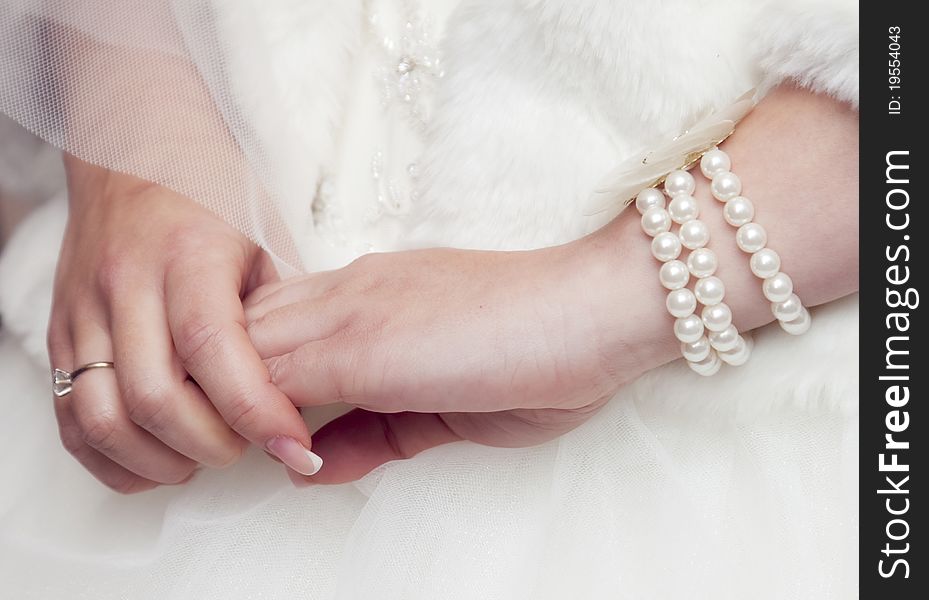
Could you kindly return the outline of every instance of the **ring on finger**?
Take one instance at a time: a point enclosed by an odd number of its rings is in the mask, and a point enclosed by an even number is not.
[[[67,396],[72,390],[73,385],[77,378],[85,372],[93,369],[104,368],[115,369],[114,362],[104,361],[98,361],[85,364],[70,372],[60,369],[54,369],[53,376],[53,392],[55,396],[59,398]]]

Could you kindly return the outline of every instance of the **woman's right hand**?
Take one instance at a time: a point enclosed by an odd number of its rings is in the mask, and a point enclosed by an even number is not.
[[[237,461],[248,439],[270,451],[298,472],[316,471],[316,457],[309,452],[310,436],[298,411],[274,385],[245,332],[241,296],[251,287],[277,278],[267,255],[231,226],[190,200],[157,185],[66,157],[70,198],[69,218],[58,265],[47,341],[52,367],[70,371],[89,362],[114,361],[115,369],[93,369],[79,376],[70,394],[54,400],[62,442],[69,452],[101,481],[117,491],[127,493],[188,480],[198,463],[219,468]]]

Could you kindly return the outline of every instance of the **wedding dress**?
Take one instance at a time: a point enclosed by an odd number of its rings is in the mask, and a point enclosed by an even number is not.
[[[858,484],[857,297],[815,308],[813,329],[794,339],[774,325],[757,330],[754,355],[747,365],[702,379],[677,360],[624,387],[591,421],[555,441],[528,449],[496,449],[461,442],[383,466],[354,484],[294,489],[281,468],[256,451],[226,471],[203,470],[188,484],[124,498],[103,488],[61,449],[53,416],[44,337],[55,258],[67,210],[58,196],[25,221],[0,260],[0,403],[5,417],[0,421],[0,596],[14,598],[224,598],[847,598],[857,595]],[[574,240],[602,224],[582,210],[597,182],[621,160],[673,137],[703,115],[750,89],[788,79],[857,106],[858,4],[846,1],[528,0],[401,2],[215,1],[209,3],[238,108],[276,166],[305,180],[304,203],[290,208],[301,263],[308,270],[338,267],[364,252],[432,245],[501,249],[534,248]],[[14,104],[0,91],[0,111]]]

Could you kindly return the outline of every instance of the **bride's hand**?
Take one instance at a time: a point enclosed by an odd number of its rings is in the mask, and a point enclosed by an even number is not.
[[[267,361],[273,382],[300,407],[343,401],[358,408],[314,434],[314,446],[326,455],[326,465],[314,481],[352,480],[387,460],[408,457],[436,444],[463,439],[496,446],[529,446],[560,435],[585,421],[624,382],[639,374],[641,367],[609,330],[613,325],[597,290],[579,244],[528,252],[493,252],[440,249],[365,255],[342,269],[264,286],[245,301],[249,333],[256,348]]]
[[[327,461],[314,481],[333,482],[355,479],[387,460],[409,457],[431,446],[462,439],[500,446],[528,445],[552,438],[580,424],[620,386],[646,371],[680,356],[648,238],[640,231],[639,216],[632,208],[594,234],[562,246],[526,252],[486,252],[439,249],[365,256],[345,268],[261,287],[245,302],[249,335],[269,366],[273,381],[300,406],[344,401],[358,408],[315,433],[314,446]],[[757,207],[758,215],[805,305],[814,306],[857,291],[857,112],[835,101],[788,85],[774,91],[748,116],[724,146]],[[748,331],[772,321],[770,305],[702,176],[697,178],[696,197],[719,261],[718,270],[738,331]],[[824,223],[830,226],[828,239],[823,237]]]
[[[70,198],[69,219],[58,265],[48,339],[52,366],[69,371],[89,362],[114,361],[116,370],[94,369],[81,375],[68,395],[54,401],[63,445],[103,483],[121,492],[139,491],[161,483],[178,483],[189,477],[197,464],[227,466],[241,455],[245,439],[264,446],[274,436],[287,436],[308,447],[309,433],[294,406],[270,383],[267,370],[252,347],[245,332],[240,294],[277,276],[261,252],[242,235],[202,207],[162,187],[96,167],[67,157]],[[308,459],[298,446],[292,454],[275,445],[285,462]]]

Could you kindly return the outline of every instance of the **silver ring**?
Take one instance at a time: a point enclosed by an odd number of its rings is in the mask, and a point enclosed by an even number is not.
[[[108,368],[113,369],[115,367],[113,362],[93,362],[84,365],[71,372],[59,369],[54,369],[53,378],[53,392],[56,397],[60,398],[66,396],[71,392],[73,384],[80,375],[89,370],[100,368]]]

